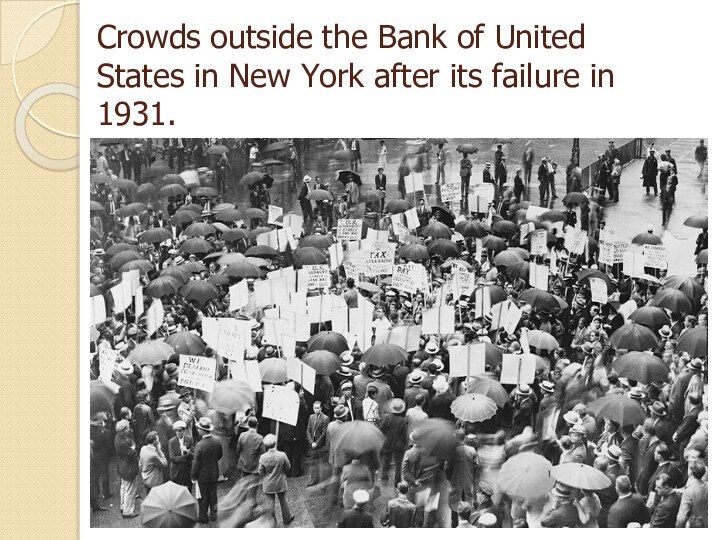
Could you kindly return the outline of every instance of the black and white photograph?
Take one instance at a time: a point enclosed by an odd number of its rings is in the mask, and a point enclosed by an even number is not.
[[[707,138],[187,138],[90,139],[86,155],[90,160],[89,211],[90,242],[81,265],[89,264],[90,301],[81,307],[90,323],[89,391],[90,435],[89,487],[91,528],[475,528],[707,528],[708,524],[708,142]]]

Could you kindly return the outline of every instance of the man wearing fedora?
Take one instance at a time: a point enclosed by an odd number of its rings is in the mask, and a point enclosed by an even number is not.
[[[458,515],[461,511],[461,505],[466,501],[473,501],[475,491],[474,487],[477,483],[480,466],[475,448],[465,444],[465,430],[458,429],[453,433],[457,442],[454,458],[447,462],[445,472],[450,485],[448,504],[451,510],[451,524],[453,528],[458,527]],[[466,522],[469,517],[470,511],[468,515],[463,518]]]
[[[338,403],[347,406],[350,421],[362,419],[362,401],[354,396],[353,395],[353,383],[349,380],[344,380],[340,385],[340,395],[338,399]]]
[[[127,420],[120,420],[116,425],[116,433],[114,441],[114,446],[117,459],[118,474],[121,480],[120,497],[120,507],[123,518],[133,518],[139,515],[136,511],[135,506],[135,500],[137,493],[137,478],[139,471],[138,455],[135,442],[133,439],[130,425]]]
[[[346,420],[349,412],[347,407],[343,405],[337,405],[333,411],[333,415],[334,419],[328,424],[326,432],[326,439],[328,447],[328,460],[333,472],[333,479],[335,486],[333,493],[337,494],[339,487],[339,480],[342,468],[346,464],[345,453],[337,449],[337,442],[338,431],[340,427]]]
[[[650,478],[657,468],[657,463],[654,458],[656,449],[661,442],[656,435],[655,428],[655,424],[653,419],[647,418],[642,427],[642,438],[638,446],[636,469],[637,478],[635,484],[637,492],[646,497],[648,493],[648,483]]]
[[[695,374],[702,373],[704,367],[702,361],[698,358],[693,358],[677,376],[671,385],[669,394],[667,411],[678,424],[685,414],[685,401],[688,394],[688,387]]]
[[[285,453],[276,449],[277,439],[274,434],[269,434],[264,437],[263,443],[267,451],[259,457],[259,473],[263,480],[263,490],[265,494],[270,500],[272,508],[271,512],[275,520],[275,497],[279,500],[284,525],[288,525],[296,518],[292,514],[286,499],[287,485],[287,476],[291,469],[290,461]]]
[[[406,445],[406,427],[405,418],[403,414],[406,408],[405,402],[398,398],[393,398],[388,404],[388,414],[385,414],[380,421],[379,428],[385,437],[385,439],[381,453],[382,459],[381,479],[384,483],[389,480],[389,473],[392,459],[394,459],[395,463],[395,470],[394,483],[397,484],[401,481],[402,473],[402,463]]]
[[[324,460],[323,455],[327,449],[326,444],[327,429],[329,424],[329,419],[322,411],[322,405],[320,401],[313,402],[313,413],[309,416],[306,435],[310,453],[310,479],[308,483],[308,487],[312,486],[320,482],[321,478],[321,464]],[[350,385],[350,390],[352,385],[348,382]]]
[[[192,492],[191,470],[194,453],[195,444],[193,439],[187,431],[187,426],[184,421],[179,420],[173,423],[173,429],[176,435],[168,441],[168,446],[170,466],[169,479],[175,483],[186,487]]]
[[[191,468],[191,481],[197,482],[201,496],[198,523],[208,523],[208,519],[215,521],[217,514],[217,486],[219,475],[219,461],[223,455],[222,445],[219,440],[212,436],[214,428],[211,419],[203,417],[195,424],[202,438],[197,442]]]
[[[435,524],[437,512],[437,482],[440,472],[440,463],[437,458],[427,453],[421,445],[417,436],[417,431],[412,431],[409,436],[409,442],[413,445],[405,452],[402,463],[402,480],[410,485],[409,498],[417,507],[416,518],[416,527],[432,528]]]
[[[423,379],[422,375],[419,370],[418,371],[414,371],[409,374],[406,379],[406,384],[411,385],[404,391],[404,400],[407,408],[415,407],[416,402],[416,397],[419,395],[423,395],[423,405],[427,404],[429,400],[429,392],[420,386]]]
[[[516,388],[515,397],[513,404],[513,421],[512,436],[516,436],[523,432],[524,428],[528,426],[533,426],[533,412],[534,406],[531,398],[532,390],[528,384],[521,384]]]
[[[573,494],[570,488],[558,483],[553,489],[550,494],[555,500],[550,509],[541,521],[542,528],[577,528],[581,527],[578,510],[574,503],[574,499]]]

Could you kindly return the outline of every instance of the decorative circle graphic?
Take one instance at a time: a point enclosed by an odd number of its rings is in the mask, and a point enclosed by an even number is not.
[[[73,170],[79,166],[79,158],[77,154],[72,157],[61,159],[50,158],[37,151],[28,138],[26,128],[28,116],[32,116],[29,111],[34,104],[44,97],[61,94],[68,95],[79,99],[79,89],[75,86],[64,83],[49,83],[38,88],[29,93],[21,102],[16,115],[15,128],[16,136],[19,146],[28,158],[38,165],[47,169],[57,171]]]

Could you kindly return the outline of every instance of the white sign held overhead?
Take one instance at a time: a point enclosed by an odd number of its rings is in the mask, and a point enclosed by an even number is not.
[[[297,422],[297,418],[299,407],[299,395],[290,387],[270,385],[265,385],[263,389],[263,412],[261,416],[274,420],[295,426]]]
[[[217,364],[215,359],[206,357],[185,355],[179,355],[180,361],[178,379],[178,386],[190,387],[210,392],[214,389],[216,377]]]
[[[500,379],[500,383],[509,385],[532,384],[535,378],[536,362],[533,356],[522,354],[518,355],[514,354],[503,354],[502,369]]]
[[[645,244],[643,247],[643,252],[645,259],[645,266],[658,269],[665,269],[667,265],[665,245],[655,245]]]
[[[481,375],[485,373],[485,367],[486,343],[477,344],[454,346],[448,348],[449,358],[449,373],[450,377],[463,377],[475,375]]]
[[[606,304],[608,301],[608,297],[607,284],[603,279],[595,277],[589,278],[591,293],[591,297],[593,302],[597,302],[601,304]]]
[[[339,219],[337,229],[337,239],[343,241],[360,240],[362,237],[362,219]]]
[[[314,394],[316,373],[316,370],[307,364],[296,358],[292,357],[288,357],[287,362],[287,370],[288,378],[301,384],[305,390],[311,394]]]

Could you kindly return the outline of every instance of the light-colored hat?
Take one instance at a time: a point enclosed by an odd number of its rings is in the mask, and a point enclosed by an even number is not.
[[[117,369],[123,375],[127,375],[125,376],[132,374],[134,370],[133,366],[129,360],[125,359],[119,365]]]
[[[622,450],[616,445],[611,445],[605,450],[604,455],[609,459],[615,461],[619,461],[622,455]]]
[[[434,358],[431,363],[437,367],[438,371],[443,371],[445,367],[443,362],[439,359],[441,358]]]
[[[659,332],[660,336],[666,339],[669,338],[672,334],[672,332],[668,325],[664,325],[660,330]]]
[[[177,431],[178,430],[185,429],[188,427],[187,426],[186,422],[179,420],[173,423],[173,430]]]
[[[390,402],[388,407],[389,413],[400,414],[405,411],[406,406],[404,401],[399,398],[393,398]]]
[[[559,498],[566,498],[571,496],[572,492],[565,486],[561,484],[556,484],[556,485],[551,492],[552,495]]]
[[[210,418],[206,417],[201,417],[196,424],[197,428],[208,433],[214,431],[214,426]]]
[[[353,492],[353,501],[358,505],[362,505],[366,504],[369,500],[369,493],[365,490],[359,489]]]
[[[539,385],[541,390],[549,393],[553,393],[555,389],[555,384],[552,382],[547,380],[543,380]]]
[[[563,419],[567,422],[566,423],[574,425],[582,422],[582,421],[579,415],[576,411],[569,411],[563,415]]]
[[[517,394],[518,395],[529,396],[532,392],[530,387],[526,384],[522,384],[517,387],[516,395]]]
[[[181,256],[177,256],[173,261],[175,265],[183,264],[185,261],[185,259]]]
[[[421,373],[417,372],[413,372],[408,376],[408,380],[411,384],[415,385],[420,383],[421,382],[423,378]]]
[[[344,390],[347,388],[353,389],[353,384],[351,381],[347,380],[340,385],[340,389],[343,390]]]
[[[354,361],[354,359],[350,351],[344,351],[340,356],[342,366],[349,367]]]
[[[438,351],[439,353],[439,348],[437,344],[434,340],[430,340],[425,346],[425,352],[432,355],[437,354]]]
[[[587,429],[581,424],[575,424],[570,428],[569,433],[575,433],[583,436],[587,436]]]
[[[439,393],[443,393],[447,391],[449,387],[449,384],[444,376],[437,376],[435,380],[432,384],[432,388]]]
[[[308,175],[307,175],[303,178],[303,182],[308,183],[312,181],[312,178]]]
[[[493,513],[489,512],[485,512],[478,517],[477,521],[477,525],[488,528],[493,527],[497,524],[497,517]]]
[[[343,405],[338,405],[334,410],[334,418],[336,419],[340,419],[345,417],[349,413],[348,408]]]

